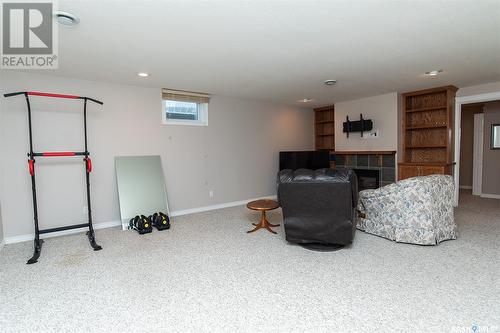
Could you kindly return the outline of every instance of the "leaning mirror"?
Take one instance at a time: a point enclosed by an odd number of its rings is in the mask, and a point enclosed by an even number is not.
[[[129,221],[137,215],[144,215],[148,216],[157,212],[162,212],[169,215],[166,189],[160,156],[120,156],[115,158],[115,163],[122,228],[127,229],[129,225]]]
[[[500,149],[500,124],[492,124],[491,127],[491,146],[490,144],[491,149]]]

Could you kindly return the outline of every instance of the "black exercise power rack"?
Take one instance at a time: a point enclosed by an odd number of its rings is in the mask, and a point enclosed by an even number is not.
[[[93,98],[70,95],[29,91],[30,92],[17,92],[4,94],[4,97],[11,97],[19,95],[24,95],[27,103],[29,131],[29,141],[28,166],[31,179],[33,202],[33,210],[35,230],[34,247],[34,254],[27,262],[27,264],[35,264],[40,256],[43,240],[44,239],[40,239],[40,235],[54,232],[88,227],[87,235],[90,243],[95,252],[103,248],[96,243],[92,220],[90,192],[90,173],[92,170],[92,163],[87,145],[87,100],[101,105],[104,103]],[[86,181],[88,219],[87,223],[44,229],[39,229],[36,188],[35,173],[35,157],[64,157],[67,156],[84,156]],[[83,111],[84,119],[84,134],[85,150],[78,152],[33,152],[32,122],[32,115],[29,96],[35,96],[56,98],[69,99],[79,99],[84,101]]]

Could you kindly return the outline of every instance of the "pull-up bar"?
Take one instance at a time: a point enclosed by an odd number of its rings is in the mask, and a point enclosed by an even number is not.
[[[86,156],[90,154],[87,152],[42,152],[40,153],[33,153],[33,156],[44,157],[54,157],[73,156]]]
[[[28,117],[29,142],[28,165],[29,171],[31,178],[33,201],[34,220],[35,228],[34,253],[27,263],[30,264],[36,263],[40,255],[43,242],[39,235],[59,231],[68,230],[85,227],[88,227],[87,236],[92,247],[96,251],[103,249],[96,243],[92,220],[90,193],[90,174],[92,170],[92,163],[87,145],[87,101],[91,101],[101,105],[104,103],[92,98],[73,95],[27,91],[24,92],[16,92],[3,94],[6,98],[20,95],[24,95],[27,103]],[[64,157],[66,156],[83,156],[83,161],[85,165],[86,190],[87,194],[87,205],[88,223],[71,225],[48,229],[39,229],[35,174],[35,157]],[[32,122],[32,115],[30,103],[30,96],[34,96],[69,99],[80,99],[84,101],[83,106],[84,146],[84,151],[37,152],[34,152],[33,147]]]
[[[17,92],[4,94],[4,97],[10,97],[20,95],[33,96],[50,97],[54,98],[73,99],[82,99],[91,101],[101,105],[103,105],[103,102],[97,100],[92,98],[73,95],[60,94],[52,93],[37,92],[31,91],[27,91],[29,92]]]

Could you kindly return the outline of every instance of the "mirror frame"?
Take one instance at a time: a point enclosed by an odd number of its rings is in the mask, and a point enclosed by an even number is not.
[[[496,150],[500,149],[500,144],[499,146],[495,146],[494,133],[496,128],[497,134],[499,137],[500,135],[500,123],[496,123],[491,125],[490,142],[490,149],[492,150]]]

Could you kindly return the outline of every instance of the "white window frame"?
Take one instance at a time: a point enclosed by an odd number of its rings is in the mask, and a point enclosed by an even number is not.
[[[162,125],[173,125],[196,126],[208,126],[208,103],[197,103],[198,116],[198,120],[182,119],[173,119],[167,118],[166,105],[166,100],[162,98]]]

